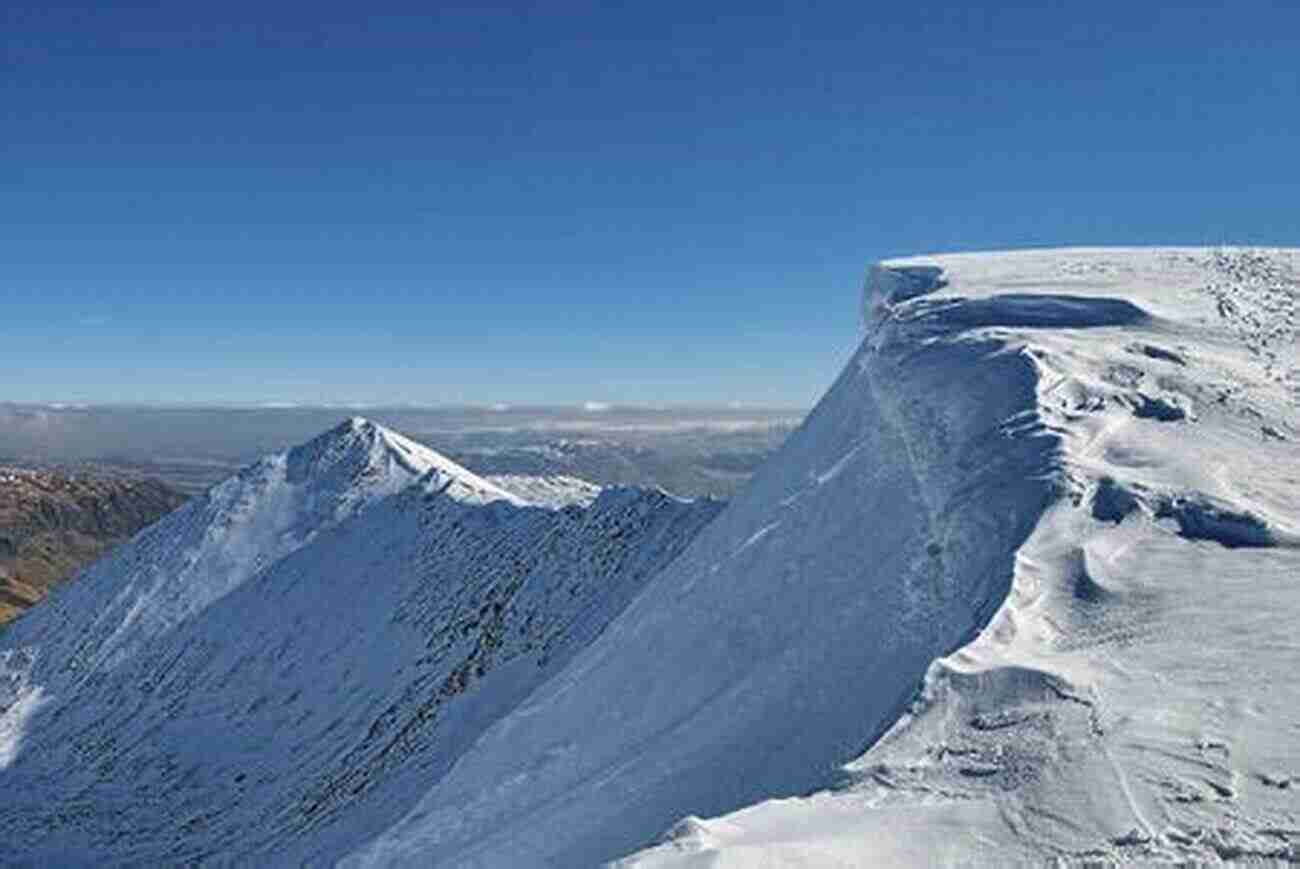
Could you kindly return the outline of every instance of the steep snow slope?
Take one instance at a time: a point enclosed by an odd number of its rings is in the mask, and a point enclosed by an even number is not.
[[[557,677],[487,730],[405,819],[352,856],[355,865],[589,866],[639,847],[672,828],[664,845],[632,859],[650,865],[857,865],[902,862],[1040,862],[1054,856],[1135,858],[1291,854],[1300,823],[1300,696],[1290,672],[1300,660],[1297,522],[1300,360],[1297,356],[1297,254],[1285,251],[1069,250],[924,258],[874,268],[867,286],[868,336],[845,372],[785,448],[711,526]]]
[[[1300,256],[1295,251],[1070,251],[929,258],[891,263],[875,282],[874,305],[899,274],[936,266],[942,288],[908,303],[884,305],[873,344],[914,346],[918,359],[949,343],[991,338],[1033,364],[1037,386],[1024,415],[1051,433],[1058,490],[1011,564],[1011,592],[988,627],[971,642],[931,665],[910,711],[876,746],[847,768],[841,788],[799,799],[769,801],[711,821],[685,820],[668,843],[628,862],[648,866],[1043,864],[1052,859],[1110,861],[1294,860],[1300,857],[1300,638],[1300,534]],[[1135,304],[1145,315],[1126,326],[1096,327],[1103,298]],[[861,359],[872,378],[887,373],[889,362],[867,349]]]
[[[1294,682],[1300,565],[1300,253],[1163,249],[1050,251],[932,257],[880,265],[867,282],[868,337],[810,419],[725,511],[647,491],[587,491],[566,481],[486,481],[360,420],[248,472],[150,531],[0,637],[0,863],[176,863],[587,866],[629,854],[630,865],[839,865],[1300,857],[1300,689]]]
[[[43,650],[67,671],[101,669],[235,589],[269,565],[297,550],[321,532],[427,474],[439,485],[446,484],[448,497],[475,504],[499,498],[519,502],[514,496],[456,466],[429,449],[355,417],[329,433],[285,453],[263,459],[144,532],[132,546],[95,565],[22,632],[22,637],[37,636]]]
[[[0,637],[0,863],[156,865],[190,861],[296,864],[330,862],[394,822],[481,732],[597,635],[610,618],[717,513],[717,502],[683,502],[659,492],[611,488],[595,495],[574,481],[548,481],[541,489],[584,502],[553,509],[534,506],[418,445],[363,420],[353,420],[301,447],[264,461],[148,530]]]

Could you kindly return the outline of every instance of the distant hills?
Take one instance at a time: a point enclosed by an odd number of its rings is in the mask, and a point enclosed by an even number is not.
[[[113,547],[185,502],[185,496],[159,481],[17,468],[0,466],[0,623],[6,623],[42,599],[53,585],[66,579]]]
[[[805,410],[714,407],[692,408],[617,408],[597,413],[558,407],[534,408],[394,408],[365,411],[376,423],[436,446],[443,454],[482,475],[574,476],[600,485],[657,486],[682,496],[731,497],[799,424]],[[13,405],[0,402],[0,463],[31,467],[69,465],[99,473],[156,478],[192,497],[217,484],[259,458],[304,441],[335,425],[348,411],[316,407],[262,408]]]

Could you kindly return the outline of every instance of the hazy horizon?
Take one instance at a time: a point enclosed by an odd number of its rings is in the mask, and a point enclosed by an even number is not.
[[[653,403],[581,401],[564,403],[486,402],[465,403],[408,401],[388,403],[376,403],[356,401],[308,402],[278,401],[246,402],[213,400],[171,401],[68,401],[57,399],[0,401],[0,407],[70,411],[103,409],[196,410],[274,411],[313,410],[395,410],[470,411],[499,414],[510,413],[561,411],[601,414],[613,412],[772,412],[806,412],[811,405],[795,404],[762,404],[749,402],[693,401]]]
[[[0,402],[0,465],[55,468],[156,477],[191,495],[231,476],[261,458],[308,441],[350,417],[362,416],[410,437],[476,472],[574,476],[598,484],[659,486],[680,495],[731,495],[805,417],[806,409],[701,407],[647,408],[520,407],[498,410],[481,407],[331,407],[101,406],[78,408]]]

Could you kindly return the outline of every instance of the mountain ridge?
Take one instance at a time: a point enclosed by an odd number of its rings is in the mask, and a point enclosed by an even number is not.
[[[566,480],[545,481],[546,505],[535,505],[374,424],[356,417],[287,452],[260,461],[136,538],[6,635],[0,648],[0,777],[10,798],[0,801],[0,862],[168,862],[192,860],[319,861],[360,844],[367,829],[376,834],[421,776],[451,764],[455,751],[587,642],[721,508],[717,502],[680,500],[661,492],[630,489],[589,490]],[[74,811],[82,792],[98,795],[89,812]]]
[[[961,340],[976,340],[962,306],[1011,298],[1013,327],[986,324],[982,333],[1013,345],[1037,369],[1033,416],[1056,440],[1056,491],[1016,554],[1004,596],[986,627],[928,666],[919,691],[884,737],[845,767],[839,788],[782,801],[762,801],[710,819],[686,818],[658,846],[628,858],[628,866],[859,864],[1033,864],[1045,861],[1151,862],[1295,861],[1298,845],[1287,825],[1300,808],[1290,787],[1297,744],[1284,722],[1294,719],[1300,701],[1286,674],[1298,651],[1287,621],[1297,613],[1294,579],[1300,572],[1293,522],[1300,506],[1300,478],[1265,469],[1295,467],[1300,400],[1300,358],[1294,338],[1300,322],[1300,252],[1285,250],[1077,250],[910,258],[891,265],[932,269],[946,279],[923,299],[906,300],[882,317],[927,342],[946,340],[933,327],[958,323]],[[1106,293],[1141,307],[1141,317],[1109,304],[1102,312],[1129,322],[1086,332],[1044,322]],[[1019,296],[1026,287],[1056,298],[1037,301]],[[883,294],[869,283],[864,302],[871,308]]]
[[[320,497],[298,496],[275,461],[214,495],[221,510],[193,516],[219,575],[181,574],[203,606],[157,622],[115,603],[104,627],[123,632],[117,656],[68,654],[29,619],[0,642],[0,782],[13,797],[0,805],[0,859],[33,861],[335,863],[344,865],[587,866],[614,860],[646,866],[1295,860],[1300,697],[1289,670],[1297,656],[1300,456],[1300,251],[1157,248],[1044,250],[888,260],[867,274],[864,341],[806,422],[727,507],[635,490],[608,490],[583,503],[520,504],[450,473],[460,498],[442,497],[443,477],[412,474],[379,443],[382,480],[361,469],[365,498],[337,486],[325,460]],[[41,615],[50,631],[79,624],[95,596]],[[230,549],[275,553],[273,563],[229,577]],[[250,512],[280,530],[244,546]],[[143,534],[135,554],[162,572]],[[90,674],[61,677],[67,662],[84,660]]]
[[[403,475],[427,478],[426,485],[440,487],[453,497],[482,501],[502,499],[518,504],[523,503],[519,498],[429,448],[361,416],[352,416],[334,428],[303,444],[290,449],[284,456],[286,478],[291,482],[302,482],[318,476],[341,472],[345,477],[356,479],[367,475],[385,477],[396,474],[398,480]]]

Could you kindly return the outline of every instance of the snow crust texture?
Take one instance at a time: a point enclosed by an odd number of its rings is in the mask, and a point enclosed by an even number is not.
[[[1087,865],[1165,862],[1279,864],[1300,860],[1300,688],[1293,677],[1300,655],[1295,625],[1300,605],[1300,345],[1300,254],[1276,250],[1071,250],[920,258],[883,264],[869,278],[866,299],[872,333],[857,362],[866,381],[891,390],[893,364],[910,367],[962,347],[998,347],[981,365],[1009,353],[1029,364],[1033,387],[1022,407],[989,436],[1048,440],[1050,493],[1034,510],[1028,536],[1002,565],[1010,589],[988,625],[930,665],[905,713],[881,740],[843,769],[844,780],[815,794],[762,801],[715,818],[682,820],[657,845],[625,860],[632,866]],[[1018,480],[991,472],[965,505],[945,499],[959,524],[1000,508],[988,499]]]
[[[880,263],[867,276],[864,343],[806,422],[728,507],[631,489],[592,491],[568,480],[484,479],[358,420],[287,456],[270,459],[150,530],[0,639],[0,862],[157,864],[189,861],[364,866],[822,866],[1264,861],[1300,860],[1300,638],[1300,253],[1282,250],[1081,249],[925,257]]]

